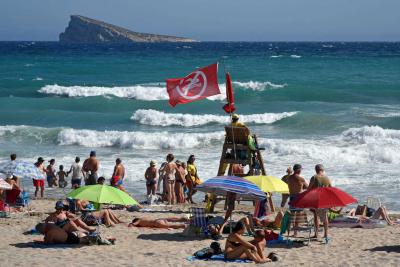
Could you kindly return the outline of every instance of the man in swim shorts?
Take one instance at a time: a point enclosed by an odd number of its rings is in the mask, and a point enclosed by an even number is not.
[[[120,158],[117,158],[113,173],[111,182],[112,186],[113,186],[123,191],[125,191],[126,190],[122,187],[124,176],[125,178],[125,167],[124,167]]]
[[[289,198],[291,202],[292,201],[295,200],[299,194],[308,188],[308,184],[305,180],[301,175],[302,167],[300,164],[294,164],[293,169],[294,173],[288,177]]]

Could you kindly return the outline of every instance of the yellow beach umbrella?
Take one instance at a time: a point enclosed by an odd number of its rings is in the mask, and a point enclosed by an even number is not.
[[[246,176],[245,179],[255,184],[264,192],[270,192],[285,193],[289,193],[288,185],[280,179],[272,176]]]

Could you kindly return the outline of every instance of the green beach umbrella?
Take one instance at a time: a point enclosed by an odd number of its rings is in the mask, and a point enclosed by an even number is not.
[[[118,189],[111,186],[98,184],[96,185],[90,185],[81,187],[70,192],[67,196],[69,198],[85,200],[97,203],[106,204],[129,205],[136,205],[139,203],[126,193]]]

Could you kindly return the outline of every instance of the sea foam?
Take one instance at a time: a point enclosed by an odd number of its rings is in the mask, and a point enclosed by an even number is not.
[[[221,142],[224,136],[224,132],[200,133],[182,133],[160,132],[139,132],[117,131],[101,131],[87,130],[63,129],[58,135],[58,143],[61,145],[76,145],[88,147],[110,147],[144,149],[174,149],[206,147],[217,141]]]
[[[325,162],[332,166],[334,165],[341,166],[344,164],[351,165],[359,165],[383,163],[388,164],[400,164],[400,136],[400,130],[384,129],[378,126],[365,126],[358,128],[351,128],[336,136],[327,137],[322,139],[272,139],[260,138],[260,144],[266,147],[267,153],[272,153],[271,157],[285,157],[289,160],[294,160],[300,158],[306,159],[315,162]]]
[[[169,98],[165,87],[165,83],[150,83],[148,84],[144,84],[129,86],[116,86],[112,87],[98,86],[63,86],[56,84],[43,86],[38,92],[43,94],[56,95],[68,97],[82,97],[105,96],[113,96],[121,98],[127,98],[145,101],[168,100]],[[234,81],[233,85],[243,90],[249,89],[250,90],[262,91],[266,89],[277,89],[285,87],[288,84],[277,84],[267,81],[268,82],[250,81],[246,82]],[[208,97],[209,100],[218,101],[222,101],[226,99],[225,92],[225,84],[219,84],[221,94],[219,95]]]
[[[143,109],[139,109],[132,114],[131,120],[137,121],[141,124],[156,126],[174,126],[172,125],[187,127],[197,126],[215,123],[216,124],[225,124],[229,123],[229,117],[227,116],[209,114],[197,115],[193,114],[171,113],[167,113],[151,109],[147,110]],[[241,115],[241,121],[248,124],[270,124],[288,117],[294,116],[298,112],[285,112],[281,113],[265,113],[261,114]]]

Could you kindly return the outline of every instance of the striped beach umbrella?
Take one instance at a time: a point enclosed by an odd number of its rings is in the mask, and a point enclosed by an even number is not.
[[[10,174],[21,178],[32,179],[45,179],[45,176],[33,163],[21,161],[11,161],[7,163],[0,166],[0,172],[7,174]]]
[[[252,199],[265,199],[266,195],[258,186],[248,181],[243,178],[234,176],[216,176],[218,177],[211,178],[206,181],[200,185],[196,186],[196,190],[209,193],[213,193],[217,195],[226,195],[227,192],[236,193],[237,197],[244,197]]]

